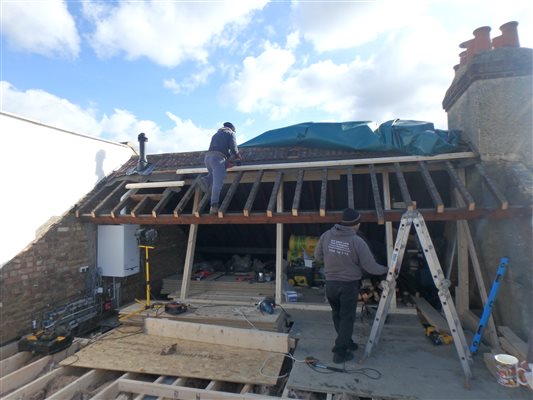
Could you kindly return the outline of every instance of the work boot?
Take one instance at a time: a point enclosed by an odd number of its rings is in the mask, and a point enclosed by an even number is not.
[[[213,215],[217,215],[218,213],[219,208],[218,204],[212,204],[210,208],[210,214]]]
[[[350,351],[348,351],[342,354],[338,353],[334,353],[333,358],[333,362],[337,364],[340,364],[351,360],[354,358],[354,354]]]
[[[350,351],[356,351],[358,349],[358,345],[354,342],[353,341],[347,346],[347,350]],[[335,353],[335,345],[331,350],[331,351]]]

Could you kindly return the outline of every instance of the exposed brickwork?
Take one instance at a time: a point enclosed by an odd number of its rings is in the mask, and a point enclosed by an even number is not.
[[[80,272],[80,267],[88,266],[94,269],[96,257],[96,225],[82,223],[76,218],[73,212],[69,212],[24,250],[0,269],[0,320],[2,329],[0,331],[0,345],[18,338],[31,330],[32,319],[42,320],[42,314],[88,295],[86,283],[89,274]],[[150,254],[152,292],[154,296],[158,297],[162,283],[162,278],[182,271],[184,262],[187,241],[186,228],[175,226],[157,227],[159,234],[159,240]],[[145,299],[145,276],[143,267],[140,273],[126,278],[114,280],[121,285],[119,296],[121,305],[131,302],[136,298]],[[104,298],[113,296],[111,277],[103,280]]]
[[[80,273],[80,267],[94,265],[93,259],[94,255],[89,252],[89,236],[94,234],[94,227],[90,224],[82,224],[72,213],[68,213],[65,217],[48,229],[45,234],[36,240],[14,258],[3,266],[0,272],[0,300],[2,305],[0,312],[2,329],[0,331],[0,343],[4,343],[14,339],[28,332],[31,328],[31,321],[35,318],[40,319],[44,311],[60,306],[68,302],[84,296],[86,288],[84,274]]]

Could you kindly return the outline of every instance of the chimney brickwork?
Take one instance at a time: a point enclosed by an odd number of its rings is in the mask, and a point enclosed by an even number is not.
[[[482,27],[474,30],[474,38],[461,43],[460,63],[454,67],[455,76],[443,100],[443,108],[448,112],[448,129],[460,130],[464,140],[470,143],[474,151],[478,152],[484,167],[512,204],[533,205],[533,49],[519,47],[517,22],[513,21],[500,26],[502,34],[490,40],[490,27]],[[509,256],[509,267],[500,289],[493,313],[497,325],[508,326],[523,339],[527,340],[529,330],[533,323],[531,304],[533,289],[533,268],[531,264],[531,246],[533,242],[532,221],[528,219],[481,220],[469,221],[483,269],[485,284],[489,290],[502,256]],[[491,197],[475,169],[467,169],[466,184],[470,192],[482,203],[491,201]],[[473,286],[469,296],[477,297],[477,288]]]

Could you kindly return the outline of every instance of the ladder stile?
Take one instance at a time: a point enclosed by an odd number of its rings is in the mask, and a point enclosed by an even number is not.
[[[469,379],[473,376],[470,367],[472,360],[471,353],[467,344],[465,336],[449,290],[450,284],[443,272],[427,227],[421,213],[417,210],[409,210],[403,214],[400,224],[386,280],[383,286],[383,291],[362,360],[370,356],[374,345],[378,344],[396,286],[396,282],[399,275],[411,228],[414,223],[417,237],[437,289],[439,297],[465,376],[465,385],[469,386]]]

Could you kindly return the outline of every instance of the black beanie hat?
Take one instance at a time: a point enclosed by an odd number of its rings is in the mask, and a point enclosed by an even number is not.
[[[341,225],[348,226],[353,226],[357,225],[360,221],[360,216],[359,212],[351,208],[347,208],[343,210]]]
[[[226,122],[222,125],[225,127],[229,128],[234,132],[236,132],[236,130],[234,126],[231,122]]]

